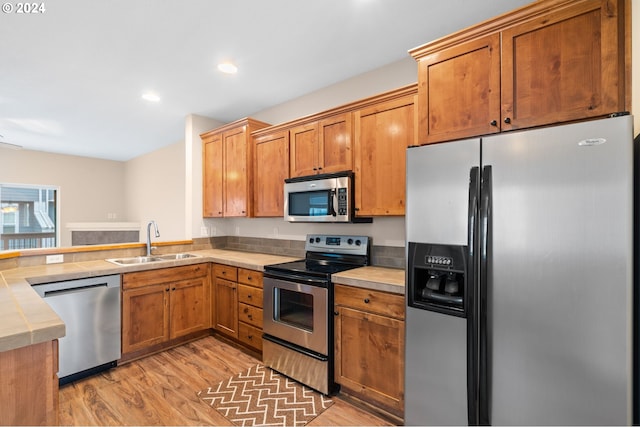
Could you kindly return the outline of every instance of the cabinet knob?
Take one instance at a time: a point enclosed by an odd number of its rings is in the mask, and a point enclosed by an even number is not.
[[[165,291],[167,292],[171,289],[168,288],[166,288]]]
[[[490,125],[495,127],[496,125],[497,127],[497,122],[496,120],[492,120],[490,123]]]
[[[254,339],[253,338],[253,335],[249,335],[246,337],[250,340]]]
[[[334,315],[336,316],[340,314],[339,313],[338,311],[334,311]]]
[[[365,298],[364,301],[364,303],[368,304],[370,302],[369,298]]]
[[[252,299],[252,295],[250,294],[248,294],[247,297],[248,299]]]
[[[508,117],[507,117],[504,119],[504,123],[509,124],[511,123],[511,119]]]
[[[175,291],[176,289],[177,288],[173,287],[172,290]]]
[[[252,314],[250,314],[246,317],[248,317],[248,319],[253,320]]]

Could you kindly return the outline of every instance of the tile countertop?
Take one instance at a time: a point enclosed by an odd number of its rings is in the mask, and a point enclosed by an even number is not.
[[[397,269],[373,266],[367,266],[342,272],[332,275],[332,281],[336,284],[340,284],[377,290],[405,295],[405,271],[401,269]]]
[[[263,271],[265,265],[275,264],[300,259],[299,257],[293,257],[219,249],[187,251],[200,256],[195,258],[125,266],[121,266],[102,260],[33,266],[0,271],[0,312],[4,314],[0,327],[0,352],[59,338],[65,336],[65,326],[63,322],[41,297],[33,290],[31,286],[44,283],[122,273],[206,262],[216,262],[237,267]],[[368,288],[401,294],[404,294],[404,270],[370,266],[356,269],[334,275],[333,279],[335,283]]]
[[[292,261],[300,258],[294,257],[216,249],[187,252],[201,256],[196,258],[125,266],[121,266],[102,260],[72,263],[52,264],[18,268],[0,271],[0,311],[3,315],[0,324],[0,351],[6,351],[63,337],[65,333],[65,324],[42,298],[32,289],[32,285],[36,285],[51,282],[122,273],[206,262],[218,262],[238,267],[262,271],[266,265]]]

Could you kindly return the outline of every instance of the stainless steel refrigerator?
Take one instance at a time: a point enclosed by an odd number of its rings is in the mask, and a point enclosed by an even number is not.
[[[405,395],[405,424],[410,425],[623,425],[632,423],[633,286],[634,256],[633,200],[634,162],[632,116],[624,116],[411,148],[407,152],[407,290]]]

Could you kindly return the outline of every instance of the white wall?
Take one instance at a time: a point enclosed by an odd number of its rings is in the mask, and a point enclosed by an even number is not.
[[[66,224],[71,223],[86,222],[129,221],[126,214],[124,192],[124,162],[25,150],[0,149],[0,183],[12,183],[56,186],[60,188],[58,195],[60,208],[58,216],[61,246],[71,246],[71,233]],[[115,214],[115,218],[108,218],[108,214]]]
[[[161,238],[152,240],[168,241],[173,240],[184,240],[187,235],[185,215],[186,210],[185,191],[186,184],[185,163],[185,145],[182,141],[130,160],[125,164],[124,179],[126,185],[124,189],[127,218],[131,221],[141,223],[140,240],[146,242],[146,225],[151,220],[155,220],[159,227]]]
[[[406,59],[392,63],[380,68],[354,77],[271,108],[248,115],[251,117],[274,125],[323,111],[417,82],[417,62],[407,55]],[[238,218],[204,219],[204,223],[211,235],[224,236],[224,235],[299,240],[304,240],[308,233],[339,234],[357,234],[371,236],[374,245],[393,246],[404,246],[405,232],[404,217],[380,217],[374,219],[372,224],[291,224],[280,218]],[[194,223],[194,231],[198,222],[203,220],[200,216]],[[201,175],[193,181],[201,182]]]

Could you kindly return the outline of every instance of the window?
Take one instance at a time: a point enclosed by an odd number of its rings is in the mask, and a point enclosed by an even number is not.
[[[57,214],[58,210],[57,201],[58,188],[50,186],[39,186],[15,184],[0,184],[0,250],[8,250],[57,247],[59,239],[57,225]]]

